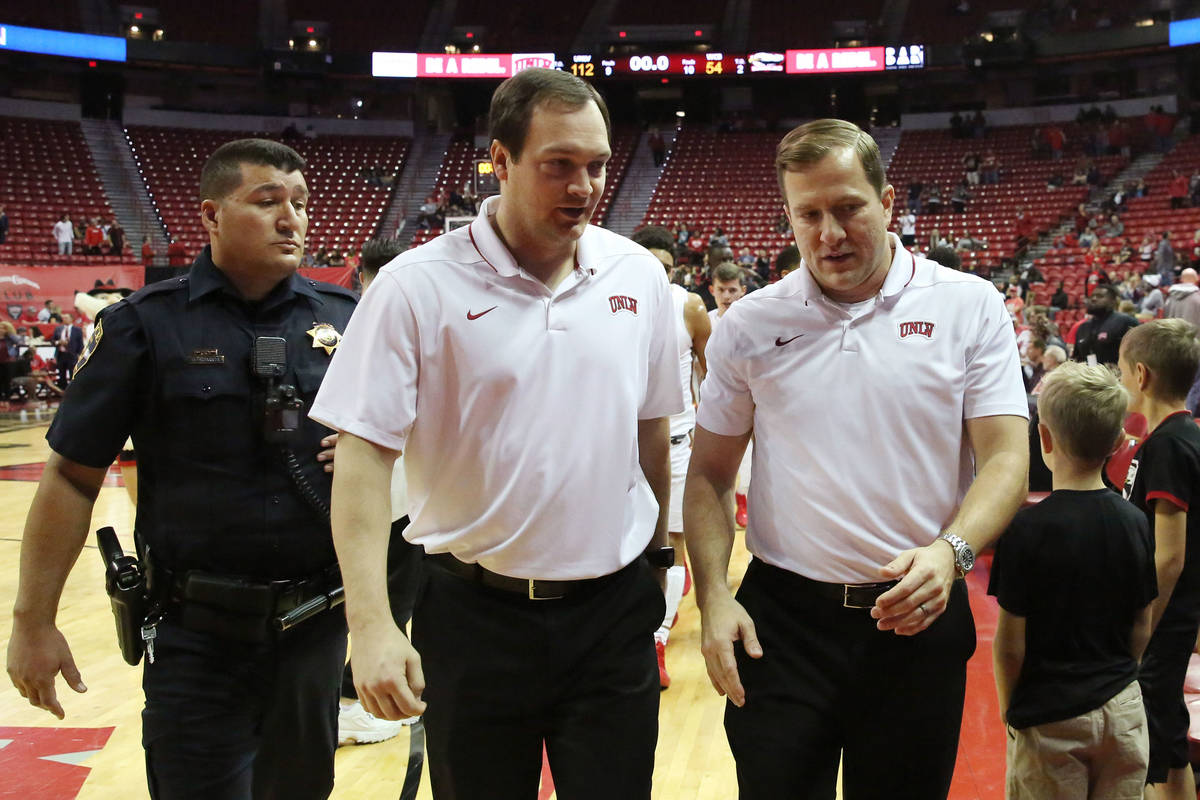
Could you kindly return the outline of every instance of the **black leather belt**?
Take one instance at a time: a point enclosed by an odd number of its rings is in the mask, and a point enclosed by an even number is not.
[[[464,563],[449,553],[426,554],[426,560],[455,576],[474,582],[486,587],[524,596],[531,600],[557,600],[586,591],[593,591],[614,577],[637,564],[637,559],[628,566],[611,574],[594,578],[571,580],[548,580],[515,578],[490,571],[477,564]]]
[[[892,581],[876,583],[854,584],[829,583],[814,580],[795,573],[788,573],[794,576],[810,591],[822,597],[837,602],[845,608],[868,609],[875,605],[878,597],[897,585],[898,581]]]

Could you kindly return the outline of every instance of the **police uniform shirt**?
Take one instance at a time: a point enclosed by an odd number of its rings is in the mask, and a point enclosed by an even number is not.
[[[286,373],[279,382],[293,386],[304,403],[292,449],[305,481],[328,503],[331,479],[316,458],[328,430],[305,415],[353,309],[356,296],[348,290],[291,275],[258,303],[246,303],[214,264],[206,247],[186,276],[152,284],[103,311],[71,385],[46,436],[51,447],[66,458],[91,467],[108,467],[131,435],[137,452],[139,476],[137,529],[151,547],[153,560],[173,570],[198,569],[259,579],[304,578],[336,561],[327,520],[304,498],[284,466],[280,448],[264,439],[264,383],[251,373],[251,351],[257,336],[286,338]]]
[[[634,560],[648,545],[655,526],[658,506],[638,462],[637,422],[683,411],[672,300],[662,265],[642,247],[598,227],[588,225],[577,245],[577,267],[553,290],[520,268],[488,222],[500,198],[486,200],[474,222],[403,254],[381,270],[355,316],[311,412],[316,420],[404,454],[411,522],[404,536],[432,553],[447,552],[495,572],[519,578],[580,579],[612,573]]]
[[[1011,322],[1000,295],[988,281],[939,266],[904,249],[895,235],[889,234],[895,258],[878,295],[853,309],[827,299],[804,264],[783,280],[738,300],[726,313],[705,349],[709,372],[701,388],[697,425],[720,435],[736,436],[755,430],[747,547],[758,559],[819,581],[855,583],[878,581],[878,569],[906,549],[929,544],[952,519],[974,476],[974,463],[963,420],[996,415],[1029,416]]]

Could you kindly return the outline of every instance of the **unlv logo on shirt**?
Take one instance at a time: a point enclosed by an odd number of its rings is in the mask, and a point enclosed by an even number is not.
[[[628,311],[637,316],[637,306],[638,302],[635,298],[619,295],[609,296],[611,312],[615,314],[621,311]]]
[[[899,323],[899,335],[902,340],[915,335],[924,337],[926,339],[932,339],[935,323],[926,321],[908,321]]]

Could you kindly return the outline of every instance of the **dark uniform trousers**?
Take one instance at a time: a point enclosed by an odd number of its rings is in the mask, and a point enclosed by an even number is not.
[[[490,588],[449,573],[427,561],[424,582],[413,616],[413,643],[421,655],[426,682],[424,719],[433,795],[438,800],[529,800],[536,797],[544,744],[559,800],[649,800],[652,777],[660,691],[653,635],[665,613],[664,596],[644,559],[638,559],[594,588],[557,600],[537,600]]]
[[[736,596],[754,621],[764,656],[751,660],[739,645],[735,649],[739,674],[747,696],[742,709],[727,703],[725,725],[736,766],[742,800],[833,799],[840,758],[845,800],[893,799],[932,800],[946,797],[955,765],[965,690],[966,663],[975,650],[975,630],[964,581],[955,581],[947,609],[928,629],[912,637],[878,630],[867,609],[848,608],[816,590],[814,582],[754,558]]]
[[[147,704],[143,712],[143,738],[150,795],[157,800],[300,800],[326,798],[334,787],[333,754],[337,744],[337,720],[339,680],[346,650],[346,619],[340,607],[309,620],[264,645],[245,644],[190,630],[164,620],[158,627],[154,663],[145,666],[142,682]]]

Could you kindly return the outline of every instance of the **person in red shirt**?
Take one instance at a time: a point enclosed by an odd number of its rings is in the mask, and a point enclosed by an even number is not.
[[[99,222],[99,218],[93,218],[89,223],[86,229],[84,237],[84,248],[86,253],[90,255],[97,255],[101,254],[101,247],[105,240],[105,236]]]
[[[143,266],[147,267],[152,266],[155,255],[150,236],[148,235],[143,237],[141,249],[141,257]]]
[[[190,265],[192,259],[188,254],[187,248],[182,242],[177,239],[173,238],[168,246],[167,253],[169,266],[176,267],[185,267]]]
[[[1187,206],[1188,192],[1188,178],[1177,170],[1174,172],[1168,188],[1168,194],[1170,198],[1170,204],[1172,209],[1179,209]]]

